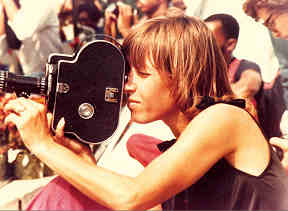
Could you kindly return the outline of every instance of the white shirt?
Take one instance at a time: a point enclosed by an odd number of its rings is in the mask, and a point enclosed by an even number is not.
[[[20,63],[23,69],[23,74],[33,76],[38,76],[45,73],[45,65],[50,54],[53,53],[62,53],[63,45],[60,39],[59,30],[59,21],[55,6],[56,8],[55,0],[20,0],[21,8],[16,14],[13,20],[8,22],[18,38],[23,43],[17,52]],[[8,47],[6,39],[6,35],[0,36],[0,57],[7,53]]]

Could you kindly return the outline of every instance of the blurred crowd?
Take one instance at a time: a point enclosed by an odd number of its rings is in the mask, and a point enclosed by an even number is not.
[[[234,94],[247,100],[248,107],[251,108],[250,113],[261,129],[267,141],[271,143],[287,173],[288,171],[288,41],[288,26],[282,23],[288,23],[288,0],[133,0],[0,0],[0,70],[23,76],[41,78],[46,77],[47,62],[52,54],[68,55],[74,55],[87,43],[93,40],[108,38],[121,44],[130,31],[150,19],[160,16],[172,17],[182,14],[202,20],[213,35],[227,66],[229,84]],[[99,145],[89,146],[98,165],[124,175],[134,176],[140,173],[153,159],[161,154],[156,147],[165,140],[173,140],[175,136],[162,121],[144,124],[139,124],[130,120],[131,114],[127,106],[122,105],[118,129],[109,142],[103,142]],[[0,90],[0,181],[10,178],[15,179],[29,179],[40,178],[57,174],[26,148],[15,125],[3,124],[7,115],[2,109],[11,98],[17,98],[13,93],[6,94]],[[38,102],[45,103],[41,96],[27,96]]]
[[[172,13],[184,13],[188,16],[195,16],[205,21],[214,34],[229,67],[229,78],[233,91],[238,95],[249,99],[255,108],[255,118],[261,122],[265,118],[265,124],[270,121],[267,138],[288,136],[288,115],[285,111],[288,101],[287,86],[288,74],[288,41],[275,32],[266,27],[278,17],[274,14],[262,24],[251,5],[245,5],[243,0],[121,0],[0,0],[0,70],[22,75],[36,77],[44,77],[47,60],[51,54],[55,53],[71,55],[76,52],[86,43],[104,34],[116,40],[121,43],[131,28],[148,19]],[[10,167],[10,174],[20,179],[40,177],[53,174],[52,172],[35,174],[35,168],[43,170],[45,166],[26,150],[15,127],[7,128],[1,125],[1,132],[0,153],[2,157],[1,166],[5,169],[5,163],[12,159],[14,166]],[[282,93],[279,98],[273,96],[269,102],[275,110],[268,111],[258,107],[264,104],[260,96],[264,89],[269,89],[276,84],[281,87],[277,90]],[[7,153],[10,149],[22,151],[13,158],[9,159]],[[26,155],[31,160],[30,171],[23,160]],[[22,172],[24,168],[28,169],[26,174]],[[161,137],[161,135],[154,133],[155,136]],[[3,178],[7,177],[4,173]]]

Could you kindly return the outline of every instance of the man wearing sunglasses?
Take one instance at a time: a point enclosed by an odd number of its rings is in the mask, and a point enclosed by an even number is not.
[[[245,13],[253,18],[257,21],[262,23],[272,32],[274,36],[279,38],[288,39],[288,1],[286,0],[246,0],[244,4],[243,5],[243,9]]]

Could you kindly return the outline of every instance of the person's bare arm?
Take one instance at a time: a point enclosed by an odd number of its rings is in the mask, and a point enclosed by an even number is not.
[[[260,73],[252,69],[246,69],[241,75],[240,80],[235,83],[231,84],[231,85],[233,92],[239,96],[250,98],[254,97],[254,96],[259,90],[261,86],[262,81]]]
[[[60,175],[83,193],[102,205],[117,210],[142,210],[151,208],[163,202],[192,185],[200,178],[219,160],[235,150],[235,145],[240,142],[235,138],[236,130],[242,127],[237,127],[238,115],[233,115],[235,108],[226,110],[227,106],[220,105],[216,105],[214,109],[206,109],[202,115],[190,122],[175,144],[171,148],[151,162],[138,176],[132,178],[118,174],[94,165],[95,164],[86,161],[68,148],[54,141],[47,122],[46,110],[44,106],[27,99],[21,98],[9,102],[5,107],[5,111],[13,112],[6,118],[6,122],[11,122],[17,125],[17,127],[26,146],[44,162]],[[210,123],[218,121],[216,125]],[[219,133],[219,131],[225,131],[225,133]]]
[[[120,2],[117,4],[119,11],[119,15],[117,19],[117,26],[119,30],[119,31],[123,37],[126,37],[129,32],[133,26],[133,22],[135,19],[135,17],[133,16],[137,15],[132,12],[134,11],[133,9],[130,5]]]
[[[100,0],[94,0],[94,4],[101,12],[103,9],[103,8],[100,2],[98,1]]]
[[[117,17],[110,11],[106,10],[105,13],[105,19],[104,32],[105,34],[110,36],[114,38],[115,39],[116,39],[117,33]]]

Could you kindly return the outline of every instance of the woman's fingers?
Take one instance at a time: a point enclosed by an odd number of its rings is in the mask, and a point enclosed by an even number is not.
[[[66,147],[70,149],[76,153],[79,153],[77,152],[81,151],[81,144],[74,140],[66,137],[64,135],[65,120],[63,116],[58,123],[55,132],[55,141],[60,144],[61,144]]]
[[[12,125],[17,125],[17,127],[20,127],[21,118],[17,115],[14,113],[10,113],[5,119],[4,123],[5,125],[9,125],[14,124]]]
[[[51,138],[52,136],[50,129],[48,126],[47,115],[47,109],[45,105],[38,103],[26,98],[16,98],[18,99],[11,100],[5,105],[4,110],[5,113],[8,114],[4,121],[5,124],[15,124],[23,141],[27,148],[33,152],[38,150],[40,145],[44,144],[52,140]]]
[[[65,120],[63,116],[58,123],[55,131],[55,135],[57,138],[61,138],[64,137],[64,134]]]
[[[36,150],[37,145],[41,142],[46,142],[51,140],[52,135],[50,130],[53,118],[51,113],[46,113],[47,109],[44,105],[33,101],[29,99],[22,98],[16,98],[18,99],[11,100],[4,106],[4,111],[8,113],[7,117],[5,119],[5,124],[12,124],[16,125],[25,144],[31,151]],[[88,148],[78,142],[80,141],[70,139],[64,136],[64,132],[65,122],[64,118],[61,118],[56,127],[55,132],[54,141],[68,148],[86,160],[90,162],[94,162],[93,157],[91,153]],[[37,136],[34,135],[37,134]]]
[[[2,96],[1,96],[0,100],[1,104],[1,106],[5,106],[5,105],[9,100],[16,99],[17,98],[16,94],[6,93]]]
[[[5,110],[6,114],[8,112],[14,112],[18,114],[20,114],[20,113],[25,111],[25,110],[24,106],[18,103],[9,103],[9,105],[8,103],[6,107],[5,105]]]
[[[13,112],[20,113],[24,111],[25,110],[30,109],[34,110],[33,107],[34,106],[33,104],[34,102],[28,99],[24,98],[21,97],[21,98],[12,99],[8,101],[4,107],[4,111],[7,112],[11,111]]]
[[[51,128],[53,117],[52,113],[47,113],[47,119],[48,127]]]

